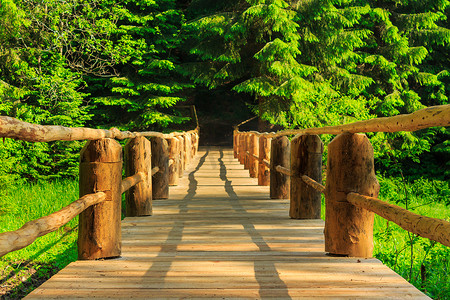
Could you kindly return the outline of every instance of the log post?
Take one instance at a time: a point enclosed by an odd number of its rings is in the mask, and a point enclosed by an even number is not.
[[[270,178],[270,198],[275,199],[289,199],[290,181],[290,177],[275,170],[276,166],[280,165],[289,169],[290,167],[290,143],[289,139],[285,135],[280,137],[274,138],[271,141]]]
[[[185,165],[188,166],[191,161],[191,139],[190,134],[186,133],[182,136],[184,136],[185,142]]]
[[[379,185],[375,176],[374,167],[373,149],[366,135],[346,133],[339,135],[329,144],[328,150],[327,176],[325,193],[326,199],[325,240],[325,251],[332,254],[345,255],[356,257],[371,257],[373,248],[373,226],[374,214],[364,209],[356,207],[347,201],[347,194],[353,192],[372,197],[378,197]]]
[[[172,137],[165,140],[169,143],[168,144],[169,160],[172,160],[172,162],[169,166],[169,185],[173,186],[178,185],[179,174],[179,170],[178,169],[180,164],[179,157],[179,141],[176,137]]]
[[[244,163],[245,142],[245,133],[241,132],[239,135],[239,146],[238,159],[241,165],[242,164]]]
[[[233,150],[234,158],[238,158],[238,144],[239,134],[237,130],[235,129],[233,132]]]
[[[197,154],[198,148],[197,149],[198,141],[198,136],[196,132],[193,132],[192,135],[192,150],[193,148],[192,157],[193,157]]]
[[[81,151],[80,156],[79,191],[80,197],[90,193],[102,192],[106,193],[106,200],[103,202],[90,207],[80,214],[79,219],[78,246],[78,259],[83,260],[91,260],[101,258],[119,257],[121,253],[121,200],[122,164],[122,148],[120,144],[113,139],[105,138],[104,139],[88,141]]]
[[[305,183],[300,176],[306,175],[318,182],[322,184],[322,162],[323,144],[319,136],[315,135],[297,135],[291,142],[291,168],[290,197],[290,209],[289,214],[292,219],[320,219],[321,215],[321,193]]]
[[[152,167],[151,162],[151,142],[144,137],[140,136],[140,137],[135,138],[128,141],[124,149],[125,155],[125,177],[133,176],[133,175],[139,172],[143,172],[146,176],[144,180],[131,188],[125,193],[126,205],[126,215],[130,217],[143,216],[147,216],[152,215],[152,188],[151,171]]]
[[[190,133],[189,135],[191,139],[191,146],[190,144],[191,150],[191,161],[192,161],[195,155],[195,151],[196,137],[194,133]]]
[[[195,150],[196,148],[195,154],[199,153],[198,152],[199,146],[199,141],[200,137],[199,134],[199,130],[198,128],[196,132],[195,133],[196,137]]]
[[[251,178],[257,178],[258,176],[258,159],[256,159],[253,155],[259,156],[259,134],[255,133],[251,133],[250,136],[250,144],[249,151],[250,155],[249,156],[249,174]]]
[[[258,175],[258,185],[261,186],[268,186],[270,183],[270,169],[264,164],[264,160],[269,161],[270,161],[271,138],[270,137],[269,138],[267,133],[263,134],[261,134],[259,138],[259,148]]]
[[[251,151],[250,150],[250,139],[251,141],[250,133],[246,133],[245,135],[244,144],[244,169],[249,170],[250,164],[250,158],[247,152]]]
[[[151,137],[152,159],[152,166],[160,168],[158,172],[152,176],[152,195],[153,199],[167,199],[169,195],[169,170],[168,166],[169,162],[168,145],[167,141],[163,138],[157,137]]]
[[[178,139],[179,143],[179,170],[179,176],[180,178],[184,176],[183,175],[185,169],[185,165],[184,146],[184,138],[181,136],[177,136],[176,138]]]

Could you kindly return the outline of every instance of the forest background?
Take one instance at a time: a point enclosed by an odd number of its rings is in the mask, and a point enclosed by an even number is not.
[[[150,130],[169,131],[189,123],[189,119],[183,110],[178,108],[180,104],[196,104],[201,125],[227,122],[235,124],[253,115],[258,115],[260,130],[314,127],[347,123],[353,121],[412,112],[427,106],[447,104],[450,93],[450,26],[449,22],[450,8],[448,0],[321,0],[296,1],[266,0],[230,0],[216,1],[194,0],[0,0],[0,114],[39,124],[104,128],[117,127],[124,130]],[[411,133],[404,132],[368,134],[375,149],[377,174],[385,186],[406,186],[403,191],[396,201],[408,205],[408,189],[427,196],[427,201],[449,205],[450,147],[448,128],[431,128]],[[0,145],[0,197],[5,198],[19,184],[78,178],[78,154],[82,146],[81,142],[30,143],[6,139]],[[327,143],[333,137],[323,136]],[[8,211],[5,204],[1,212]]]

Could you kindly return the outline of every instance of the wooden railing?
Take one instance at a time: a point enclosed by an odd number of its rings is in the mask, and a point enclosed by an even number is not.
[[[371,257],[373,249],[373,222],[375,213],[388,220],[413,233],[450,247],[450,223],[444,220],[417,215],[402,208],[377,199],[379,189],[379,185],[375,175],[373,149],[366,135],[360,132],[381,132],[414,131],[435,126],[450,126],[450,104],[425,108],[410,114],[368,120],[337,126],[280,131],[276,133],[241,132],[236,125],[234,132],[234,154],[249,172],[251,177],[258,177],[258,185],[270,185],[270,198],[290,198],[290,217],[296,219],[320,219],[321,207],[321,192],[325,195],[326,203],[325,226],[325,251],[333,254],[360,257]],[[327,179],[326,186],[322,186],[322,164],[323,144],[317,134],[338,134],[328,145]],[[290,142],[286,135],[295,135]]]
[[[46,126],[27,123],[10,117],[0,116],[0,137],[35,142],[89,140],[80,153],[80,166],[79,181],[80,199],[58,211],[42,218],[28,222],[16,231],[0,233],[0,257],[10,252],[26,247],[39,237],[56,230],[79,215],[78,258],[82,260],[117,257],[121,255],[121,205],[122,193],[126,193],[126,216],[152,216],[152,199],[168,198],[169,185],[176,185],[186,166],[198,151],[199,133],[198,120],[196,120],[197,127],[191,131],[166,134],[158,132],[124,132],[114,128],[109,130],[85,128],[70,128],[59,126]],[[114,139],[129,139],[124,148]],[[125,172],[126,178],[122,179],[123,156],[125,160]]]

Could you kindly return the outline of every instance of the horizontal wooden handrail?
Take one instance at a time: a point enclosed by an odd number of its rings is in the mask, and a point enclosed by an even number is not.
[[[373,132],[387,132],[410,131],[415,131],[431,127],[440,126],[450,126],[450,104],[447,105],[433,106],[425,108],[409,114],[404,114],[391,117],[383,117],[335,126],[330,126],[314,128],[298,129],[280,131],[272,134],[268,134],[269,137],[275,137],[288,135],[307,134],[333,134],[335,135],[346,132],[352,133]]]
[[[275,170],[279,172],[288,176],[291,176],[292,175],[290,169],[284,167],[280,165],[277,165],[275,168]]]
[[[234,128],[238,129],[239,127],[240,126],[257,118],[259,116],[255,116],[242,122],[234,126]]]
[[[139,172],[122,180],[121,187],[121,193],[123,193],[130,189],[130,188],[143,181],[146,177],[145,173],[143,172]]]
[[[152,169],[151,174],[152,176],[159,172],[160,168],[157,166],[153,168]]]
[[[310,177],[306,175],[302,175],[301,177],[304,182],[308,185],[320,192],[323,193],[324,193],[325,189],[325,186],[324,186],[311,178]]]
[[[408,231],[418,235],[438,242],[446,246],[450,247],[450,223],[444,220],[418,215],[396,205],[390,204],[375,198],[354,193],[349,193],[347,196],[347,200],[352,204],[358,207],[360,207],[375,213],[387,220],[391,221]]]
[[[138,132],[121,131],[116,128],[112,128],[108,130],[77,127],[72,128],[68,127],[51,125],[43,125],[33,124],[10,117],[4,116],[0,116],[0,137],[17,139],[26,141],[35,142],[65,141],[86,140],[95,140],[105,138],[123,139],[134,138],[139,136],[169,138],[186,134],[189,134],[198,132],[198,128],[187,132],[174,132],[167,134],[152,131]]]
[[[100,203],[106,199],[106,193],[102,192],[98,192],[93,194],[89,194],[84,196],[58,211],[51,214],[29,222],[25,223],[22,227],[17,230],[0,234],[0,257],[10,252],[24,248],[32,243],[39,237],[56,230],[67,223],[90,206]]]

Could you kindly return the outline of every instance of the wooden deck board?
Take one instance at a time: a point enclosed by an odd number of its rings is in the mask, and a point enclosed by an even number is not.
[[[154,200],[154,217],[126,218],[122,225],[122,258],[98,261],[79,261],[72,263],[30,294],[26,299],[59,299],[64,298],[127,299],[131,298],[152,299],[199,299],[203,298],[250,299],[266,298],[279,299],[381,299],[427,299],[427,297],[376,259],[333,257],[327,256],[324,252],[322,220],[291,220],[288,216],[289,201],[269,199],[269,188],[256,186],[257,179],[248,178],[248,173],[232,156],[231,150],[207,150],[203,149],[192,163],[190,168],[180,180],[180,185],[170,189],[170,200]]]

